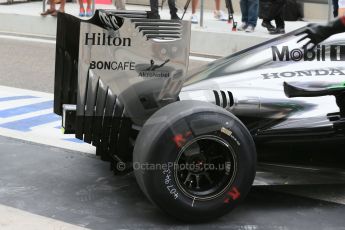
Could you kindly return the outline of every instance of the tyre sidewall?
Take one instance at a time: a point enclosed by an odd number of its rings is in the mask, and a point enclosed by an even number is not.
[[[190,115],[177,120],[162,129],[158,138],[151,144],[150,153],[146,158],[147,162],[153,165],[166,165],[167,167],[163,169],[154,168],[156,170],[146,169],[142,176],[143,183],[148,197],[152,201],[158,206],[170,214],[180,219],[191,221],[204,221],[218,217],[228,212],[237,206],[240,201],[247,195],[253,182],[255,175],[256,154],[253,141],[249,133],[242,123],[233,116],[226,113],[218,113],[214,111],[206,111]],[[173,140],[176,135],[183,135],[189,132],[193,133],[186,142],[195,138],[207,135],[211,135],[221,139],[228,143],[233,150],[237,161],[237,171],[232,183],[223,193],[214,199],[203,201],[195,199],[185,195],[178,187],[175,180],[174,170],[172,166],[175,162],[182,147],[177,145]],[[239,192],[240,196],[234,199],[228,194],[235,190]],[[171,180],[167,183],[167,174]],[[176,199],[175,189],[178,195]]]

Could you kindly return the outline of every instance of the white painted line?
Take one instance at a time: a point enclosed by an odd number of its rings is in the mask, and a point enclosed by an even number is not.
[[[7,35],[0,35],[0,38],[7,39],[15,40],[20,41],[36,42],[41,43],[55,44],[57,42],[54,40],[45,39],[37,38],[23,37],[19,36]]]
[[[47,145],[87,153],[95,154],[95,147],[89,144],[83,142],[75,138],[75,135],[64,135],[61,131],[61,120],[58,116],[53,114],[53,107],[49,108],[49,104],[42,107],[30,107],[30,105],[34,105],[41,102],[53,101],[53,96],[52,94],[22,89],[0,86],[0,113],[0,131],[0,135],[23,140]],[[20,98],[18,99],[6,101],[6,99],[11,97]],[[25,96],[29,96],[34,97],[27,99],[19,99]],[[26,105],[25,109],[19,108]],[[6,113],[1,113],[5,109]]]
[[[31,104],[43,102],[51,100],[53,100],[53,98],[32,98],[28,99],[16,100],[15,103],[12,101],[0,101],[0,110],[11,109],[16,107],[29,105]],[[8,95],[6,96],[15,96],[15,94]],[[0,97],[7,97],[5,96],[4,96],[0,94]]]
[[[17,95],[19,92],[21,96],[22,95],[29,95],[39,97],[52,99],[54,98],[53,94],[49,93],[42,92],[30,90],[17,88],[14,87],[0,86],[0,91],[2,96],[7,95]]]
[[[7,117],[9,118],[0,118],[0,124],[2,124],[15,121],[18,120],[29,118],[30,118],[41,115],[49,114],[53,112],[53,110],[51,109],[44,109],[46,110],[42,110],[34,112],[26,113],[22,115]],[[0,108],[2,111],[1,102],[0,104]]]
[[[0,211],[1,215],[0,222],[0,226],[1,230],[23,230],[21,229],[30,230],[87,230],[88,228],[78,226],[67,223],[50,218],[34,214],[21,210],[6,206],[0,204]]]

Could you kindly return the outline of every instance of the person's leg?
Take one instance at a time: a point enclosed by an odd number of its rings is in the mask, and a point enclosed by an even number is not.
[[[92,0],[87,0],[87,9],[91,9]]]
[[[275,19],[274,18],[276,24],[276,28],[273,30],[269,31],[269,34],[276,35],[281,34],[285,34],[285,25],[283,17],[283,14],[278,14]]]
[[[226,16],[222,10],[221,12],[221,4],[220,0],[215,0],[215,6],[214,17],[218,20],[223,21],[227,21],[228,18]]]
[[[256,27],[258,16],[258,14],[259,0],[248,0],[248,6],[247,4],[248,9],[247,13],[248,17],[248,25],[250,25],[254,27]]]
[[[64,11],[66,0],[61,0],[60,2],[60,6],[59,11],[56,11],[56,10],[50,14],[53,16],[57,16],[58,12],[60,12],[64,13]],[[54,7],[55,9],[55,6]]]
[[[56,9],[56,5],[54,0],[50,0],[50,9],[51,11],[55,11]]]
[[[266,18],[263,18],[262,24],[260,24],[264,27],[270,32],[271,31],[273,31],[277,28],[273,26],[270,19]]]
[[[271,10],[272,4],[271,4],[264,9],[267,11],[263,12],[262,19],[262,26],[268,29],[268,31],[275,29],[275,28],[271,23],[272,20],[274,20],[274,18],[272,18]]]
[[[177,15],[177,11],[178,11],[175,4],[175,0],[168,0],[168,3],[170,11],[171,16],[175,16]]]
[[[285,28],[284,18],[283,17],[283,13],[285,2],[284,0],[277,0],[275,1],[274,1],[271,8],[270,13],[276,24],[276,27],[279,28]]]
[[[196,9],[198,5],[199,1],[200,0],[192,0],[192,14],[195,14],[196,13]]]
[[[91,8],[92,0],[87,0],[87,1],[86,16],[89,17],[90,17],[94,14],[93,13]]]
[[[338,0],[332,0],[333,4],[333,14],[335,18],[338,17],[338,12],[339,8],[338,4]]]
[[[248,25],[248,0],[240,0],[240,6],[242,17],[241,19],[242,23],[238,28],[239,31],[245,31],[247,29]]]
[[[85,16],[85,11],[83,3],[83,0],[78,0],[80,8],[79,15],[81,17]]]
[[[265,25],[271,25],[271,20],[267,18],[263,18],[262,21],[262,26],[265,27],[267,26]]]
[[[65,6],[66,0],[61,0],[60,2],[60,6],[59,11],[61,12],[65,12]]]
[[[220,4],[221,6],[220,0],[215,0],[215,7],[216,11],[220,11]]]
[[[242,17],[241,21],[243,22],[241,23],[248,24],[248,0],[240,0],[240,6]]]
[[[198,5],[199,1],[200,0],[192,0],[192,10],[191,23],[194,24],[198,24],[198,18],[196,14],[196,9]]]
[[[80,8],[84,8],[83,1],[84,0],[78,0]]]
[[[275,20],[276,26],[276,28],[284,29],[285,27],[285,23],[283,18],[283,14],[281,13],[277,15],[274,20]]]
[[[271,23],[271,21],[275,18],[272,18],[272,12],[273,2],[271,1],[266,1],[268,0],[260,2],[261,5],[260,6],[262,13],[261,15],[263,20],[261,25],[266,28],[269,32],[274,30],[276,29]]]
[[[278,28],[285,29],[284,14],[284,10],[286,3],[286,1],[285,0],[279,1],[277,2],[280,2],[279,7],[277,11],[277,14],[275,18],[276,27]]]
[[[50,6],[49,9],[48,9],[44,12],[41,13],[41,16],[46,16],[55,12],[56,12],[55,4],[54,0],[50,0],[49,2]]]
[[[283,16],[284,11],[284,7],[286,3],[286,1],[284,0],[277,0],[273,6],[272,7],[272,15],[274,15],[274,19],[276,24],[276,29],[272,31],[270,31],[270,34],[283,34],[285,33],[285,29],[284,14]]]
[[[150,5],[152,14],[157,15],[159,14],[158,9],[158,0],[150,0]]]

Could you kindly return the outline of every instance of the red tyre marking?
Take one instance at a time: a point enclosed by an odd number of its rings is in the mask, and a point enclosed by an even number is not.
[[[191,133],[193,132],[189,131],[187,132],[183,135],[184,134],[178,134],[173,137],[173,140],[177,147],[180,148],[185,144],[187,140],[185,140],[193,134]]]
[[[238,199],[240,197],[240,193],[236,187],[233,187],[231,191],[228,192],[228,195],[231,196],[232,200],[234,200],[234,201]]]
[[[227,192],[227,196],[224,200],[224,203],[230,203],[230,200],[234,201],[240,198],[241,194],[240,193],[236,187],[232,187],[228,193]]]
[[[178,134],[174,136],[173,139],[173,140],[178,148],[182,147],[183,145],[186,141],[182,134]]]

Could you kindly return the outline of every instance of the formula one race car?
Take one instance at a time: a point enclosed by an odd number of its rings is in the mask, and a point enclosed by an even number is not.
[[[344,167],[345,111],[345,45],[344,34],[331,37],[313,50],[309,50],[299,43],[298,30],[218,60],[196,70],[193,74],[187,75],[190,35],[190,22],[182,21],[148,19],[149,12],[133,11],[114,11],[98,10],[90,20],[84,21],[70,15],[59,13],[57,31],[54,110],[56,114],[61,115],[64,133],[75,133],[76,137],[95,146],[101,158],[110,162],[111,168],[116,174],[127,173],[133,170],[139,186],[151,202],[172,216],[187,221],[206,221],[224,215],[237,206],[249,192],[255,176],[258,151],[258,160],[302,165],[319,164],[336,167]]]

